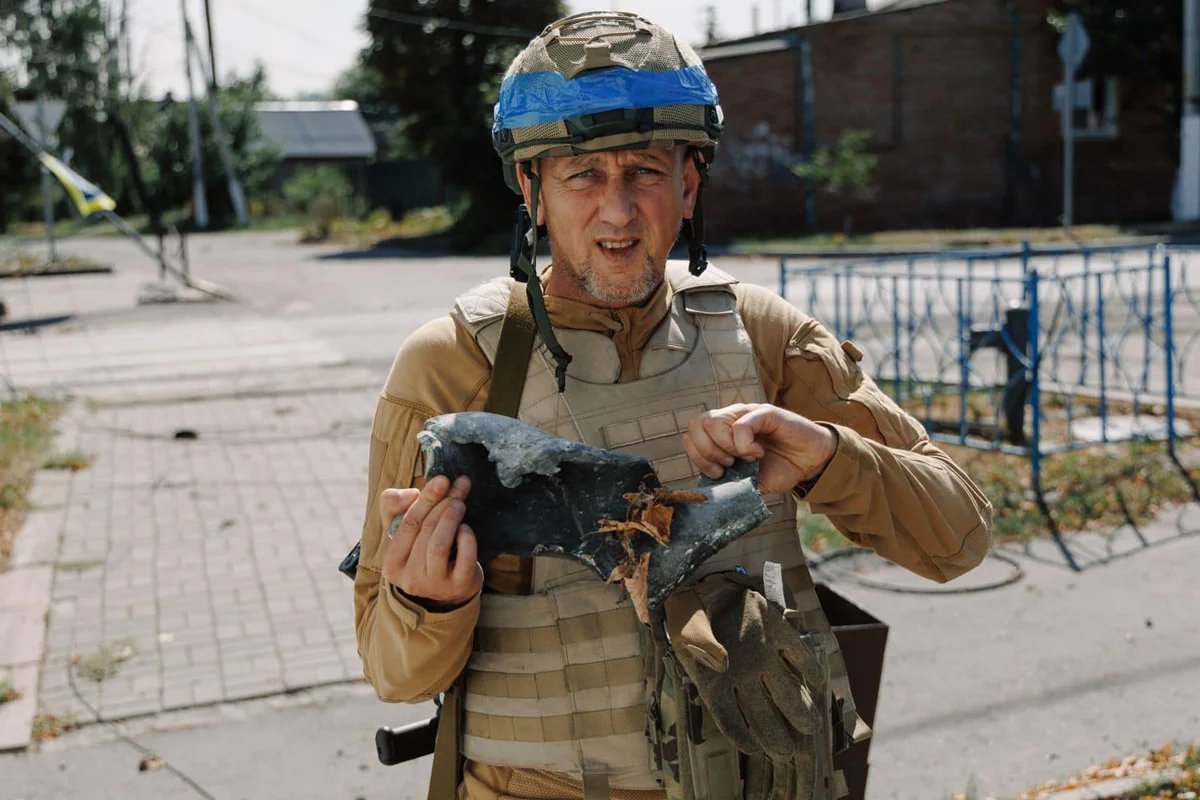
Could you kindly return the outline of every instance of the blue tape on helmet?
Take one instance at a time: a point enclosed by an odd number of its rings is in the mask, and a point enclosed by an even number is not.
[[[572,79],[553,71],[522,73],[510,76],[503,81],[496,106],[493,130],[512,129],[555,122],[583,115],[618,109],[630,109],[677,105],[716,105],[718,101],[716,88],[700,65],[666,71],[635,70],[624,67],[612,67],[588,72]]]

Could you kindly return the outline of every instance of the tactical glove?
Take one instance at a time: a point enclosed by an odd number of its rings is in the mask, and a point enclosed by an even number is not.
[[[774,761],[792,761],[798,753],[810,755],[821,724],[823,708],[828,706],[828,679],[819,634],[803,634],[795,629],[781,608],[774,607],[744,578],[720,573],[672,596],[666,603],[667,626],[674,652],[721,731],[738,750],[749,755],[760,754]]]

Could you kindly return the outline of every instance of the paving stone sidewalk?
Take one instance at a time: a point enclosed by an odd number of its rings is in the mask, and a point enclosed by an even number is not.
[[[90,719],[69,686],[68,667],[73,656],[103,658],[106,647],[114,674],[97,682],[77,672],[76,685],[104,719],[116,719],[196,705],[248,698],[359,677],[348,581],[334,569],[358,534],[362,518],[366,449],[375,393],[358,390],[178,403],[91,408],[77,403],[64,421],[63,446],[96,456],[93,466],[72,476],[56,519],[62,524],[39,699],[43,711]],[[182,431],[197,438],[175,438]]]

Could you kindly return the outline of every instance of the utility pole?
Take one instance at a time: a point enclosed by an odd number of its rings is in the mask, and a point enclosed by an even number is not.
[[[1175,214],[1176,220],[1191,220],[1200,219],[1200,0],[1184,0],[1183,89],[1183,105],[1181,117],[1180,144],[1181,148]]]
[[[196,107],[192,70],[191,45],[191,35],[190,26],[187,19],[186,0],[181,0],[181,15],[184,31],[185,71],[188,94],[188,112],[189,136],[191,144],[193,167],[193,209],[196,226],[200,229],[205,229],[210,225],[203,176],[203,161],[198,114]]]
[[[122,4],[118,32],[118,64],[124,91],[130,93],[133,69],[129,37],[128,12],[128,0],[122,0]],[[123,65],[121,64],[123,56]]]
[[[216,105],[216,91],[211,85],[206,94],[206,108],[226,176],[227,188],[238,225],[244,226],[248,224],[248,213],[244,193],[236,173],[230,148]],[[190,46],[189,52],[194,55],[202,73],[207,66],[191,31],[190,24],[185,16],[185,33]]]
[[[218,82],[217,63],[215,57],[215,51],[210,0],[204,0],[204,6],[205,20],[210,69],[208,82],[210,89],[215,91]]]

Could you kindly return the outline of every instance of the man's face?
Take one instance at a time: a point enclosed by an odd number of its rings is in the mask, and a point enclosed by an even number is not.
[[[541,195],[538,208],[539,223],[548,225],[554,269],[546,293],[615,309],[643,303],[662,281],[669,252],[677,238],[682,220],[692,215],[700,176],[688,162],[684,146],[668,149],[621,150],[539,160],[535,168],[541,176]],[[529,180],[519,172],[527,203],[531,187]]]

